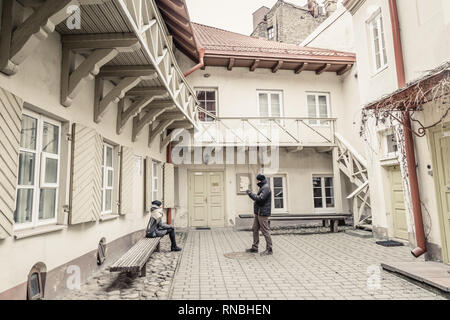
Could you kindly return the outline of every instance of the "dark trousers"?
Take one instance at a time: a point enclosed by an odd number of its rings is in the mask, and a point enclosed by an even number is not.
[[[175,229],[171,226],[166,224],[162,224],[158,229],[162,231],[163,230],[167,232],[165,233],[170,235],[169,236],[171,243],[171,247],[173,248],[177,246],[176,242]]]
[[[256,250],[258,250],[259,244],[259,231],[261,230],[262,233],[265,238],[266,242],[266,249],[270,251],[272,250],[272,241],[270,233],[269,218],[270,217],[265,217],[257,215],[255,215],[255,217],[253,227],[253,238],[254,240],[252,248]]]

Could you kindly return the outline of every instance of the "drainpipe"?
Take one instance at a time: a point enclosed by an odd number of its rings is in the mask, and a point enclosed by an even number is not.
[[[413,210],[417,246],[418,247],[411,251],[414,257],[418,258],[427,251],[426,246],[421,204],[419,188],[416,165],[415,149],[410,116],[409,111],[409,105],[404,113],[403,126],[405,145],[406,158],[407,162],[410,188]],[[389,0],[389,5],[392,29],[398,85],[399,89],[406,87],[406,81],[403,56],[399,22],[398,15],[397,0]]]
[[[170,142],[167,147],[167,161],[168,163],[172,163],[172,143]],[[167,223],[170,225],[172,222],[172,210],[170,207],[167,212]]]
[[[205,50],[206,49],[202,48],[198,50],[199,54],[199,63],[191,69],[184,74],[185,77],[189,76],[190,74],[203,67],[204,67],[204,62]]]

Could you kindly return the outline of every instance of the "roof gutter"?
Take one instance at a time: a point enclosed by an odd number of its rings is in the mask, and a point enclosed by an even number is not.
[[[422,213],[420,194],[417,174],[414,141],[412,131],[411,121],[409,112],[410,106],[407,106],[403,118],[403,126],[405,145],[405,149],[408,171],[410,188],[413,210],[417,248],[411,251],[412,255],[417,258],[427,252]],[[401,38],[397,4],[397,0],[389,0],[389,6],[393,37],[395,57],[398,86],[400,90],[406,86],[404,63]]]
[[[183,75],[186,77],[187,77],[191,74],[199,69],[204,67],[204,62],[205,50],[206,49],[202,48],[198,50],[199,54],[199,63],[192,68]]]

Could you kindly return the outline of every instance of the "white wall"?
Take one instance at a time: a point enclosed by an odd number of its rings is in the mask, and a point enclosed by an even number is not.
[[[380,0],[366,0],[359,10],[353,15],[354,31],[358,64],[359,83],[362,104],[366,104],[398,89],[393,43],[392,32],[388,2]],[[397,0],[406,77],[406,81],[410,82],[421,77],[428,71],[450,60],[450,2],[446,0]],[[380,125],[376,127],[373,118],[367,126],[366,135],[368,142],[369,173],[371,182],[371,199],[374,216],[374,226],[383,230],[384,235],[393,237],[393,228],[390,197],[385,187],[389,182],[386,168],[382,167],[380,160],[383,156],[379,132],[384,126]],[[439,228],[440,222],[437,213],[436,196],[433,179],[427,166],[432,164],[429,137],[418,138],[414,136],[418,169],[418,174],[425,230],[429,242],[440,246],[441,242]],[[388,64],[387,68],[376,74],[372,72],[373,68],[371,61],[372,56],[366,21],[380,7],[382,13]],[[439,119],[443,109],[433,104],[424,105],[424,112],[415,112],[414,117],[422,121],[426,126],[433,123]],[[411,210],[407,213],[408,230],[410,234],[411,245],[415,245],[414,234],[414,224]],[[417,124],[413,123],[414,129],[418,129]],[[407,200],[410,194],[404,193]]]
[[[159,153],[159,142],[155,142],[150,151],[147,144],[147,135],[143,134],[135,144],[131,142],[132,123],[130,119],[121,135],[116,134],[117,105],[111,105],[106,112],[101,124],[93,123],[94,81],[88,81],[69,109],[60,105],[61,45],[59,34],[53,32],[46,41],[41,42],[32,55],[21,65],[18,74],[10,77],[0,74],[0,86],[23,99],[25,102],[43,110],[45,115],[69,122],[77,122],[95,129],[105,138],[118,144],[132,147],[136,155],[153,157],[161,161],[165,161],[165,153]],[[105,237],[108,243],[136,231],[145,229],[148,218],[142,213],[134,213],[109,221],[70,226],[65,230],[50,234],[46,234],[19,240],[15,240],[11,237],[0,242],[0,293],[26,281],[32,266],[38,262],[43,262],[49,271],[67,262],[96,249],[101,238]],[[58,216],[64,215],[61,209],[63,205],[69,203],[67,198],[65,204],[60,202]],[[68,143],[63,135],[62,143]],[[68,155],[62,155],[61,158],[67,159]],[[65,172],[66,177],[69,178],[69,172]],[[61,185],[61,189],[66,187]]]

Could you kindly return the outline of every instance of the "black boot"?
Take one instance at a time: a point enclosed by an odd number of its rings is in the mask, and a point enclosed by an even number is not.
[[[259,255],[264,256],[266,256],[273,255],[273,251],[271,248],[270,250],[268,249],[266,250]]]
[[[175,231],[173,228],[169,230],[169,235],[171,242],[171,251],[174,252],[178,252],[182,250],[181,248],[177,246],[176,241]]]
[[[250,249],[246,249],[246,253],[258,253],[258,249],[252,248]]]

